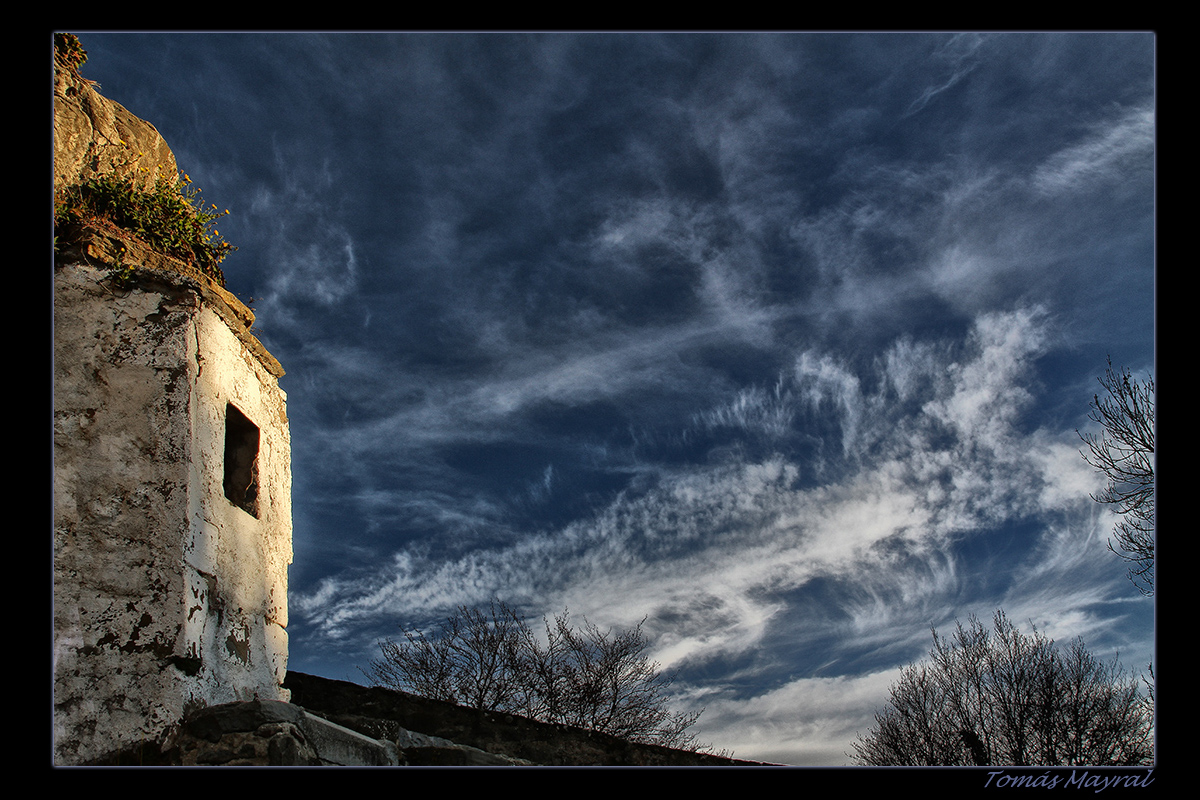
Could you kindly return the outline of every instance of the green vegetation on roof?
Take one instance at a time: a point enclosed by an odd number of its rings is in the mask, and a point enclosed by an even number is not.
[[[219,265],[226,256],[237,248],[224,240],[214,224],[217,219],[228,214],[229,210],[219,211],[214,203],[206,209],[201,201],[200,191],[192,186],[190,177],[185,174],[175,180],[160,177],[150,192],[136,189],[132,178],[109,173],[91,179],[81,185],[67,187],[56,196],[55,209],[56,232],[95,219],[104,219],[137,235],[154,248],[194,266],[201,272],[224,286],[224,277]]]

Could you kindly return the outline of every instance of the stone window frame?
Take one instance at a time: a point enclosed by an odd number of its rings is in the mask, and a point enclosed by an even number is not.
[[[223,470],[224,474],[223,487],[225,496],[230,502],[255,518],[259,518],[259,460],[261,437],[260,428],[232,402],[226,404],[224,455]]]

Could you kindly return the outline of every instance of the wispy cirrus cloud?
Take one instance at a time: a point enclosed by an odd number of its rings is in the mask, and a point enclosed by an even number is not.
[[[1125,184],[1152,180],[1155,143],[1155,114],[1152,104],[1126,110],[1115,118],[1099,123],[1081,140],[1053,154],[1038,167],[1031,180],[1034,191],[1051,196],[1082,190],[1094,190],[1104,187],[1120,187]]]
[[[875,597],[872,623],[858,600],[844,606],[863,639],[896,626],[899,611],[944,615],[963,590],[946,547],[987,523],[1020,519],[1052,499],[1057,514],[1082,484],[1077,470],[1061,476],[1041,454],[1057,446],[1050,434],[1020,429],[1020,410],[1032,400],[1025,381],[1043,340],[1044,316],[1034,309],[978,319],[969,342],[957,348],[919,346],[906,338],[877,360],[883,372],[872,377],[873,391],[833,357],[800,354],[795,371],[770,392],[739,396],[695,421],[703,430],[732,425],[764,433],[782,444],[799,434],[814,405],[840,422],[823,434],[835,448],[825,453],[833,483],[810,485],[812,464],[778,455],[747,461],[735,454],[708,470],[676,472],[665,464],[642,463],[652,481],[644,491],[624,493],[590,519],[446,562],[424,561],[418,551],[402,551],[387,567],[360,581],[326,581],[314,595],[293,600],[300,615],[328,635],[339,637],[357,625],[376,625],[402,598],[411,613],[436,615],[457,604],[479,602],[497,594],[536,604],[541,613],[565,604],[605,624],[626,624],[646,613],[671,620],[662,653],[686,663],[741,653],[757,642],[789,593],[821,577],[860,586],[864,597]],[[729,619],[726,626],[707,626],[693,638],[685,633],[692,608]],[[1074,494],[1075,508],[1088,499]]]
[[[330,206],[327,194],[333,186],[334,178],[328,163],[323,162],[318,172],[279,163],[278,174],[284,178],[284,186],[274,187],[260,183],[255,188],[251,205],[245,212],[256,224],[248,230],[263,247],[260,256],[276,266],[263,299],[272,314],[271,323],[295,328],[299,322],[297,305],[310,303],[328,307],[352,297],[357,290],[359,268],[355,246],[348,228]],[[276,162],[286,162],[290,156],[278,148],[275,154]]]
[[[749,700],[736,700],[700,695],[692,703],[705,708],[703,718],[710,731],[720,731],[721,739],[735,754],[753,752],[756,758],[769,762],[806,766],[846,765],[851,763],[846,743],[870,728],[878,700],[901,675],[898,668],[854,676],[799,679]],[[807,709],[802,719],[794,711],[799,708]]]
[[[985,34],[977,33],[960,33],[952,36],[937,48],[933,55],[935,61],[945,62],[945,70],[939,83],[926,87],[919,97],[912,102],[904,116],[909,116],[920,112],[938,95],[959,83],[978,66],[978,52],[986,43],[989,37]]]

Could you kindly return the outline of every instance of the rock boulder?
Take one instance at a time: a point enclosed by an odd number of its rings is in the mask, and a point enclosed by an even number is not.
[[[151,189],[159,176],[174,181],[179,175],[174,154],[153,124],[132,115],[125,107],[102,96],[94,87],[94,83],[83,78],[78,71],[79,57],[64,51],[56,37],[54,88],[55,189],[83,183],[95,176],[112,172],[133,177],[139,189]]]

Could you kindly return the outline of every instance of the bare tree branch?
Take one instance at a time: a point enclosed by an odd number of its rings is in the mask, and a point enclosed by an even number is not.
[[[1155,390],[1153,376],[1142,382],[1134,381],[1127,368],[1115,371],[1109,358],[1105,375],[1098,379],[1107,394],[1094,396],[1089,417],[1102,426],[1101,434],[1079,433],[1088,448],[1080,453],[1089,464],[1107,476],[1108,484],[1100,494],[1091,496],[1098,502],[1111,505],[1122,518],[1114,529],[1115,545],[1110,537],[1108,548],[1131,564],[1129,577],[1145,595],[1154,594],[1155,526],[1155,490],[1154,467],[1155,439]]]

